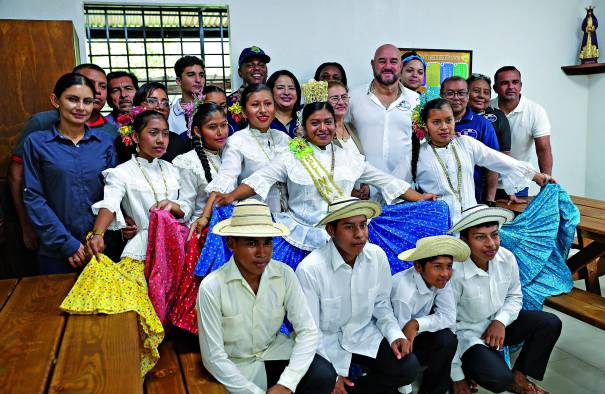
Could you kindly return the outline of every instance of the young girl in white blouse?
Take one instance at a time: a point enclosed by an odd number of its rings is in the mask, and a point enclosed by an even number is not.
[[[168,125],[163,115],[153,110],[147,110],[136,115],[133,120],[131,137],[137,145],[137,153],[126,162],[114,168],[103,171],[105,183],[104,198],[92,206],[93,213],[97,215],[94,227],[87,237],[87,252],[94,256],[86,266],[61,306],[64,311],[83,314],[98,313],[112,314],[133,311],[138,312],[142,344],[141,349],[141,374],[146,374],[155,364],[160,357],[157,348],[163,338],[164,331],[148,295],[148,288],[144,273],[147,247],[150,208],[168,211],[178,219],[189,214],[187,206],[178,201],[180,175],[178,170],[169,163],[158,158],[166,152],[169,135]],[[138,233],[128,241],[119,262],[114,262],[102,254],[105,247],[102,234],[109,228],[119,229],[126,226],[122,210],[137,223]]]
[[[194,150],[178,156],[171,162],[180,172],[181,182],[180,199],[187,206],[190,213],[185,219],[190,226],[189,239],[186,244],[186,254],[183,269],[183,274],[174,304],[170,314],[170,321],[176,326],[196,334],[198,333],[198,327],[195,310],[195,304],[200,281],[193,273],[206,237],[207,232],[206,227],[210,218],[214,194],[209,195],[205,190],[206,186],[216,178],[221,164],[221,152],[227,140],[229,129],[227,119],[221,106],[211,103],[197,103],[192,113],[191,133],[194,146]]]
[[[489,148],[479,141],[467,136],[455,137],[455,121],[450,104],[444,99],[435,99],[427,103],[423,108],[417,107],[414,111],[414,132],[412,136],[412,151],[411,168],[412,180],[419,190],[436,194],[448,204],[452,221],[458,221],[462,211],[477,204],[475,197],[473,173],[474,166],[478,165],[499,173],[504,187],[508,194],[513,194],[529,186],[532,180],[541,186],[553,181],[549,175],[537,172],[529,163],[523,162]]]
[[[235,189],[243,180],[275,159],[278,154],[287,150],[290,137],[281,131],[270,129],[270,125],[275,115],[275,106],[271,89],[265,84],[253,84],[247,86],[242,92],[240,104],[244,115],[248,122],[248,127],[236,132],[229,138],[224,151],[218,176],[212,180],[206,189],[208,193],[215,192],[228,193]],[[273,212],[281,212],[281,200],[285,198],[279,185],[273,185],[267,194],[262,197]],[[262,198],[256,195],[257,200]]]

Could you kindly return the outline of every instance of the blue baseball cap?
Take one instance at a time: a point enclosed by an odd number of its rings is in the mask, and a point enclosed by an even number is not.
[[[262,59],[265,63],[269,63],[271,59],[270,58],[260,47],[256,46],[250,46],[252,47],[245,48],[241,53],[239,57],[239,62],[238,64],[240,65],[245,62],[248,58],[255,57]]]

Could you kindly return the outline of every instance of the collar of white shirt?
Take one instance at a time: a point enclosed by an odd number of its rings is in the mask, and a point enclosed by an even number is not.
[[[336,271],[342,266],[346,266],[348,265],[344,260],[335,245],[332,239],[330,242],[331,262],[333,270]],[[371,259],[367,252],[365,246],[362,251],[357,257],[355,261],[356,264],[362,261],[370,262]]]
[[[473,262],[471,258],[469,258],[462,264],[464,272],[464,276],[466,280],[467,280],[475,276],[488,276],[488,272],[485,271],[481,269]]]
[[[247,284],[246,280],[243,277],[235,261],[233,255],[225,266],[224,273],[225,283],[235,280],[239,280],[244,283]],[[262,274],[260,278],[266,277],[269,279],[283,276],[283,274],[275,265],[280,263],[273,260],[270,260]]]
[[[172,110],[174,114],[174,115],[179,116],[185,113],[184,112],[184,111],[180,104],[181,104],[181,98],[179,98],[173,103],[172,108]]]
[[[417,289],[420,294],[429,294],[434,293],[434,288],[429,288],[426,284],[420,273],[417,272],[414,267],[408,268],[412,270],[413,270],[412,276],[413,276]]]

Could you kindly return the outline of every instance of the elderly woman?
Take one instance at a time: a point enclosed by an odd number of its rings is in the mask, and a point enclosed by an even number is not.
[[[301,95],[301,90],[299,82],[293,74],[287,70],[280,70],[273,73],[267,81],[267,85],[271,88],[275,103],[275,117],[270,126],[273,129],[283,131],[291,137],[296,136],[297,122],[297,113],[300,109]]]

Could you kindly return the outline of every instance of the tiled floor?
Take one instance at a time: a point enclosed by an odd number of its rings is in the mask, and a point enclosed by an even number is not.
[[[545,306],[545,310],[557,314],[563,322],[563,330],[552,355],[544,379],[540,385],[553,394],[605,394],[605,331],[599,329]],[[605,279],[601,279],[602,294],[605,294]],[[582,281],[578,281],[575,285],[580,288],[584,288]],[[479,393],[489,393],[485,390],[479,390]]]

